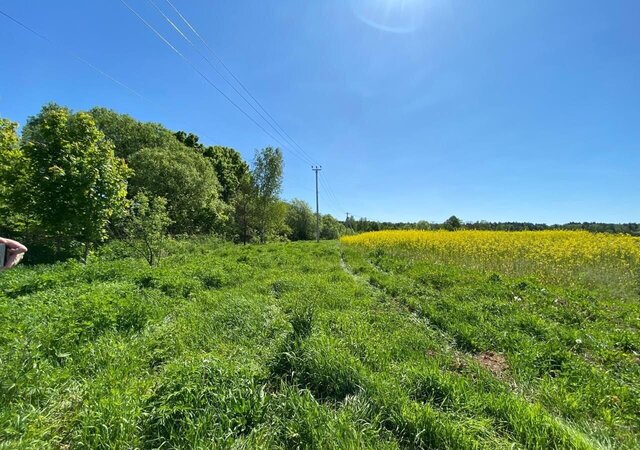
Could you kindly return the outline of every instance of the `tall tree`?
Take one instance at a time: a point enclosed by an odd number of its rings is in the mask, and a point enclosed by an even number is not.
[[[240,180],[236,194],[233,198],[233,220],[231,223],[232,233],[235,239],[245,244],[251,240],[254,230],[255,193],[253,180],[251,174],[247,173]]]
[[[203,151],[203,155],[211,161],[222,188],[222,197],[225,202],[231,204],[234,196],[238,190],[242,179],[249,173],[249,167],[240,154],[240,153],[232,148],[219,146],[208,147]]]
[[[205,149],[204,145],[199,142],[199,138],[197,135],[183,131],[177,131],[174,135],[178,141],[186,146],[197,150],[203,152]]]
[[[17,124],[6,119],[0,118],[0,234],[6,234],[10,232],[15,232],[19,227],[18,222],[21,222],[17,213],[16,209],[22,202],[19,197],[21,197],[22,191],[19,186],[24,175],[24,159],[19,144],[19,138],[17,132]]]
[[[289,237],[292,240],[306,240],[313,239],[314,237],[316,221],[315,215],[308,204],[304,200],[294,199],[288,204],[286,219],[286,223],[290,230]]]
[[[147,123],[141,122],[125,114],[121,114],[109,109],[100,107],[96,107],[89,111],[96,123],[98,127],[110,141],[114,143],[116,155],[127,160],[134,153],[144,148],[171,147],[175,147],[179,146],[179,141],[173,133],[161,125],[156,123]]]
[[[179,131],[173,134],[179,142],[188,147],[200,152],[203,156],[207,157],[213,166],[221,186],[221,194],[223,201],[229,204],[233,204],[233,198],[240,185],[241,180],[249,171],[249,166],[243,159],[239,152],[232,148],[220,146],[211,146],[205,147],[200,141],[198,136],[192,133],[183,131]]]
[[[461,220],[454,215],[449,218],[443,223],[443,228],[450,231],[454,231],[461,228],[462,226]]]
[[[154,197],[164,197],[167,201],[167,209],[173,224],[170,229],[174,233],[203,233],[220,230],[227,218],[228,208],[221,200],[219,183],[212,165],[200,154],[178,144],[178,147],[172,149],[162,148],[145,148],[133,154],[130,158],[129,162],[135,173],[130,182],[131,194],[134,195],[142,191]]]
[[[282,226],[284,219],[284,211],[282,206],[279,201],[279,196],[282,186],[284,161],[281,150],[277,148],[268,147],[256,152],[254,167],[252,172],[256,197],[255,202],[255,221],[256,227],[261,243],[264,243],[269,233],[276,231]]]
[[[337,239],[341,236],[346,233],[346,227],[331,215],[327,214],[327,215],[322,216],[321,225],[321,230],[320,235],[321,239],[326,239],[330,240]]]
[[[84,113],[73,113],[68,109],[50,103],[36,116],[29,119],[24,129],[22,143],[26,166],[25,190],[29,200],[25,205],[30,216],[36,219],[44,233],[55,240],[58,250],[71,247],[78,243],[84,244],[86,256],[91,244],[101,241],[107,237],[107,224],[114,215],[121,213],[125,206],[127,189],[126,178],[129,174],[129,170],[123,160],[115,156],[113,145],[97,127],[91,115]]]

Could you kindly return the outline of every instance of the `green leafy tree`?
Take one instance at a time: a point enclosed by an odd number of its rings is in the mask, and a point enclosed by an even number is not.
[[[279,195],[282,187],[283,171],[284,162],[281,150],[277,148],[267,147],[255,153],[256,154],[252,173],[254,185],[255,199],[255,208],[254,212],[255,226],[257,232],[261,243],[265,243],[268,235],[276,233],[283,228],[284,222],[285,211],[279,200]]]
[[[148,263],[152,266],[158,263],[164,251],[168,228],[172,222],[167,213],[167,201],[162,197],[154,197],[150,198],[143,192],[139,192],[134,197],[124,219],[124,230],[126,239],[134,250],[146,259]]]
[[[28,200],[24,205],[29,216],[35,219],[46,236],[54,240],[57,250],[69,249],[77,244],[84,244],[85,258],[92,244],[103,241],[107,236],[107,224],[112,217],[122,212],[126,204],[127,183],[126,178],[130,172],[123,160],[115,156],[113,145],[97,127],[91,115],[84,113],[73,113],[68,109],[50,103],[36,116],[29,119],[24,129],[22,143],[26,169],[26,177],[23,189]]]
[[[284,201],[278,199],[271,208],[270,213],[271,224],[267,236],[268,239],[280,241],[285,240],[290,233],[290,229],[287,225],[285,220],[288,208],[288,204]]]
[[[209,159],[213,166],[221,186],[221,194],[223,201],[229,204],[233,204],[233,198],[239,187],[241,180],[249,171],[249,166],[243,159],[239,152],[232,148],[220,146],[212,146],[206,147],[201,143],[197,135],[183,131],[179,131],[173,134],[179,142],[188,147],[193,149]]]
[[[197,150],[203,152],[205,149],[204,145],[199,142],[199,138],[197,135],[183,131],[179,131],[173,134],[178,141],[186,146]]]
[[[249,166],[243,159],[239,152],[229,147],[215,146],[209,147],[203,150],[203,155],[209,159],[213,166],[221,186],[221,192],[222,198],[226,203],[231,204],[235,195],[239,188],[241,181],[249,172]]]
[[[309,240],[314,238],[315,234],[316,218],[310,206],[304,201],[297,199],[293,199],[288,205],[286,217],[286,223],[290,230],[289,237],[292,240]]]
[[[255,192],[254,185],[251,174],[247,173],[240,180],[236,194],[233,199],[233,219],[231,225],[232,233],[236,239],[244,244],[250,242],[254,231]]]
[[[173,223],[170,229],[174,233],[204,233],[221,230],[228,215],[228,207],[221,201],[220,194],[221,189],[212,165],[201,155],[180,145],[175,149],[159,148],[146,148],[134,153],[128,161],[135,173],[130,182],[132,195],[142,191],[152,196],[166,198],[169,215]]]
[[[443,223],[443,227],[448,230],[450,231],[454,231],[461,228],[462,224],[460,220],[454,215],[449,218]]]
[[[346,227],[331,215],[328,214],[321,217],[321,228],[320,235],[321,239],[332,240],[337,239],[346,233]]]
[[[112,110],[105,108],[98,107],[90,110],[89,112],[94,119],[97,126],[114,145],[117,156],[127,159],[133,154],[144,148],[155,148],[159,147],[170,148],[176,148],[181,146],[175,135],[170,131],[161,125],[156,123],[144,123],[137,120],[126,114],[120,114]]]
[[[1,118],[0,120],[0,234],[6,234],[18,232],[24,221],[17,212],[18,206],[24,201],[20,187],[23,183],[24,175],[24,158],[19,143],[19,138],[17,132],[17,123]]]

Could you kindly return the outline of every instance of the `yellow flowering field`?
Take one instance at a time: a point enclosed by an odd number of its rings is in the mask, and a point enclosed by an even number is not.
[[[514,276],[534,275],[545,281],[557,283],[585,283],[591,286],[604,284],[619,290],[627,290],[629,286],[637,284],[640,266],[640,238],[619,234],[596,234],[583,231],[523,231],[517,232],[466,230],[451,232],[447,231],[389,230],[342,237],[342,243],[373,249],[381,248],[386,250],[407,252],[407,256],[427,258],[436,262],[461,265],[472,268],[490,271],[495,271]]]

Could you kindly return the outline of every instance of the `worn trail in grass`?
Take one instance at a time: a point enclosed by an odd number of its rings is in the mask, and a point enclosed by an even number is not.
[[[450,268],[403,265],[388,255],[367,253],[335,243],[298,243],[246,247],[186,241],[156,268],[147,268],[141,260],[102,257],[85,266],[73,263],[17,270],[0,278],[0,448],[213,448],[563,448],[632,447],[638,444],[637,367],[620,354],[579,353],[568,342],[551,307],[539,313],[525,293],[543,289],[529,281],[495,279]],[[516,335],[507,318],[514,310],[522,311]],[[524,303],[510,309],[506,305],[517,287]],[[580,294],[562,296],[571,307]],[[635,342],[631,336],[622,352],[626,356]]]

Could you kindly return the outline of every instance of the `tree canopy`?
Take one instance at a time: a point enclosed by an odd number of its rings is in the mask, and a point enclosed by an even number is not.
[[[461,228],[462,224],[459,218],[458,218],[454,215],[453,215],[446,220],[443,225],[444,228],[450,231],[454,231],[460,228]]]
[[[17,224],[13,223],[17,220],[15,208],[15,198],[12,198],[13,191],[11,187],[17,183],[23,173],[24,160],[22,156],[22,152],[19,145],[19,138],[17,132],[17,123],[13,122],[9,120],[0,118],[0,218],[0,234],[15,225]]]
[[[249,173],[249,166],[242,158],[239,152],[229,147],[215,146],[203,149],[203,155],[208,158],[213,166],[221,186],[221,195],[224,202],[231,203],[238,190],[242,179]]]
[[[145,148],[133,154],[128,162],[135,172],[130,181],[130,191],[134,195],[140,191],[152,196],[163,197],[167,200],[167,211],[173,223],[170,230],[174,233],[202,233],[214,231],[227,219],[228,209],[222,200],[220,194],[221,188],[214,170],[208,160],[198,153],[180,148],[171,149],[163,148]]]
[[[257,152],[256,152],[252,174],[255,196],[255,227],[258,233],[261,242],[265,242],[268,235],[282,227],[284,219],[285,210],[278,200],[282,185],[284,162],[281,150],[277,148],[267,147]]]
[[[316,220],[315,215],[308,204],[304,201],[297,199],[293,199],[288,205],[286,219],[286,223],[290,230],[289,235],[289,239],[294,240],[309,240],[315,238],[315,232]]]
[[[113,143],[116,155],[123,158],[127,159],[136,152],[144,148],[171,147],[176,148],[180,143],[176,138],[173,133],[161,125],[156,123],[149,123],[141,122],[125,114],[121,114],[109,109],[100,107],[96,107],[89,111],[99,129],[104,133],[105,137]]]
[[[54,240],[59,248],[82,243],[88,248],[89,244],[99,242],[107,238],[107,225],[112,216],[119,214],[125,206],[127,187],[126,179],[130,172],[123,160],[115,156],[113,143],[105,138],[104,134],[98,129],[91,115],[86,113],[72,113],[69,109],[53,104],[44,107],[39,114],[29,119],[22,133],[22,150],[25,162],[25,178],[18,188],[27,199],[21,205],[40,231]]]

